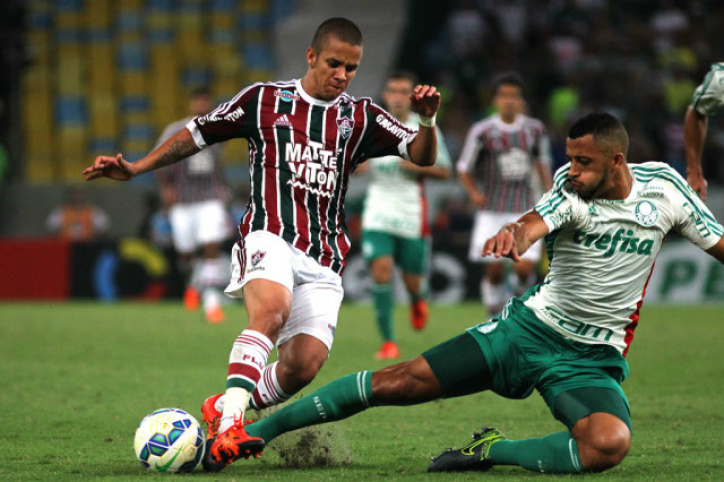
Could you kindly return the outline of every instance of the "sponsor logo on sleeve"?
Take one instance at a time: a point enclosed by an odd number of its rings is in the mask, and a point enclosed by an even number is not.
[[[409,135],[406,129],[398,125],[391,120],[386,117],[382,114],[379,114],[376,118],[376,123],[380,126],[385,129],[393,135],[401,139],[405,139]]]

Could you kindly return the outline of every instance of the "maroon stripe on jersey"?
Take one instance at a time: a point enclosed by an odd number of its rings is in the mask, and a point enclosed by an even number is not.
[[[296,229],[297,233],[293,245],[307,254],[310,244],[310,224],[309,215],[306,210],[306,199],[308,191],[300,187],[293,186],[293,190],[295,217]],[[309,126],[309,118],[311,107],[307,102],[296,102],[296,112],[292,117],[295,124],[294,135],[294,142],[302,145],[306,145],[307,139],[307,133]]]
[[[505,209],[506,201],[510,187],[510,183],[506,183],[502,183],[503,189],[499,194],[494,201],[496,204],[496,211],[504,211]],[[501,148],[506,151],[509,151],[510,147],[510,140],[509,135],[507,132],[500,130],[500,138],[499,140]],[[494,151],[492,155],[493,157],[492,162],[497,165],[497,161]],[[501,176],[497,176],[493,179],[499,179]]]
[[[330,245],[328,219],[328,211],[330,203],[335,201],[335,197],[329,198],[321,195],[318,199],[319,220],[320,224],[320,236],[322,251],[322,256],[319,261],[325,266],[330,266],[334,259],[336,250]],[[336,152],[337,147],[338,129],[336,121],[338,110],[338,105],[333,108],[328,108],[325,113],[324,128],[323,136],[325,147],[323,148]]]
[[[240,222],[239,228],[239,232],[242,239],[250,233],[251,224],[257,209],[256,203],[250,201],[249,207]],[[249,139],[249,154],[250,166],[253,166],[258,150],[254,142]],[[253,182],[251,182],[250,199],[254,199],[255,187]]]
[[[266,230],[280,236],[282,229],[282,225],[279,207],[279,181],[278,172],[280,165],[275,136],[275,129],[263,128],[267,126],[272,126],[276,118],[275,110],[267,107],[275,105],[277,98],[272,87],[263,87],[260,92],[259,101],[261,106],[257,123],[261,127],[260,132],[265,142],[264,151],[264,166],[260,166],[264,169],[263,178],[264,200],[266,211]]]
[[[228,371],[228,376],[241,376],[251,381],[256,384],[261,377],[261,373],[258,367],[254,365],[250,365],[242,363],[230,363]]]

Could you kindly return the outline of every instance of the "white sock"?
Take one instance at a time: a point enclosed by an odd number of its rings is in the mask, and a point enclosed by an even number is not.
[[[261,377],[261,373],[266,365],[269,354],[274,345],[265,335],[254,330],[244,329],[236,340],[230,353],[226,395],[220,428],[221,433],[232,425],[235,420],[243,419],[243,412],[247,409],[250,397]]]
[[[263,372],[249,403],[252,408],[258,410],[282,403],[288,400],[292,396],[285,392],[279,384],[276,372],[276,367],[279,362],[278,361],[266,366]]]
[[[491,315],[495,315],[502,307],[505,301],[506,301],[504,284],[493,284],[484,278],[481,283],[481,289],[482,301]]]

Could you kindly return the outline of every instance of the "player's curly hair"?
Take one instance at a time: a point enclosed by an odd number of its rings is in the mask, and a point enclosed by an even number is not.
[[[615,117],[609,113],[601,112],[592,112],[576,121],[571,127],[568,134],[568,139],[576,139],[592,133],[597,146],[604,152],[608,154],[615,154],[615,152],[621,152],[626,156],[628,151],[629,143],[629,136],[623,124]]]
[[[311,48],[318,52],[322,50],[329,36],[333,35],[340,40],[354,46],[358,46],[362,45],[363,40],[361,31],[354,22],[346,18],[340,17],[334,17],[326,20],[317,28],[311,43]]]

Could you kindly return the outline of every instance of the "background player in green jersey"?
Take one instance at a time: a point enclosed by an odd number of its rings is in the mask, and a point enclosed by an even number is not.
[[[724,264],[724,230],[677,172],[664,163],[650,162],[629,166],[626,160],[629,138],[623,125],[610,114],[592,113],[576,122],[569,131],[566,153],[569,163],[556,173],[553,187],[532,210],[515,222],[506,225],[484,243],[482,255],[518,261],[528,248],[543,236],[554,254],[546,281],[519,298],[512,298],[497,317],[427,351],[415,359],[373,372],[365,371],[343,377],[248,427],[247,432],[268,442],[280,434],[309,425],[340,420],[377,405],[410,405],[489,390],[507,398],[525,398],[538,389],[554,417],[566,425],[566,430],[535,438],[509,441],[498,429],[487,428],[475,435],[473,441],[462,448],[446,450],[429,465],[428,472],[486,470],[495,465],[513,465],[544,473],[574,473],[604,471],[622,462],[631,445],[631,409],[620,385],[629,373],[625,355],[632,340],[645,287],[664,236],[671,231],[677,232]]]
[[[701,157],[706,137],[708,125],[708,116],[724,113],[724,63],[720,62],[714,64],[694,93],[691,105],[687,109],[684,122],[685,150],[687,162],[687,180],[691,187],[703,200],[707,200],[707,182],[703,174],[701,163]]]
[[[393,321],[394,297],[393,279],[395,263],[401,268],[403,281],[410,298],[410,315],[412,327],[416,330],[422,330],[427,322],[428,308],[424,297],[426,286],[425,278],[430,256],[430,232],[428,220],[427,204],[423,180],[427,177],[442,179],[450,178],[451,172],[449,155],[438,128],[438,155],[434,166],[421,167],[397,156],[388,156],[371,159],[359,167],[358,172],[369,172],[371,176],[365,201],[362,219],[362,252],[368,264],[373,281],[372,296],[378,328],[383,340],[382,346],[376,354],[377,359],[391,359],[399,357],[399,349],[395,341]],[[413,73],[397,71],[388,75],[382,94],[383,105],[391,114],[408,127],[415,129],[418,124],[418,116],[411,109],[410,96],[417,81]]]

